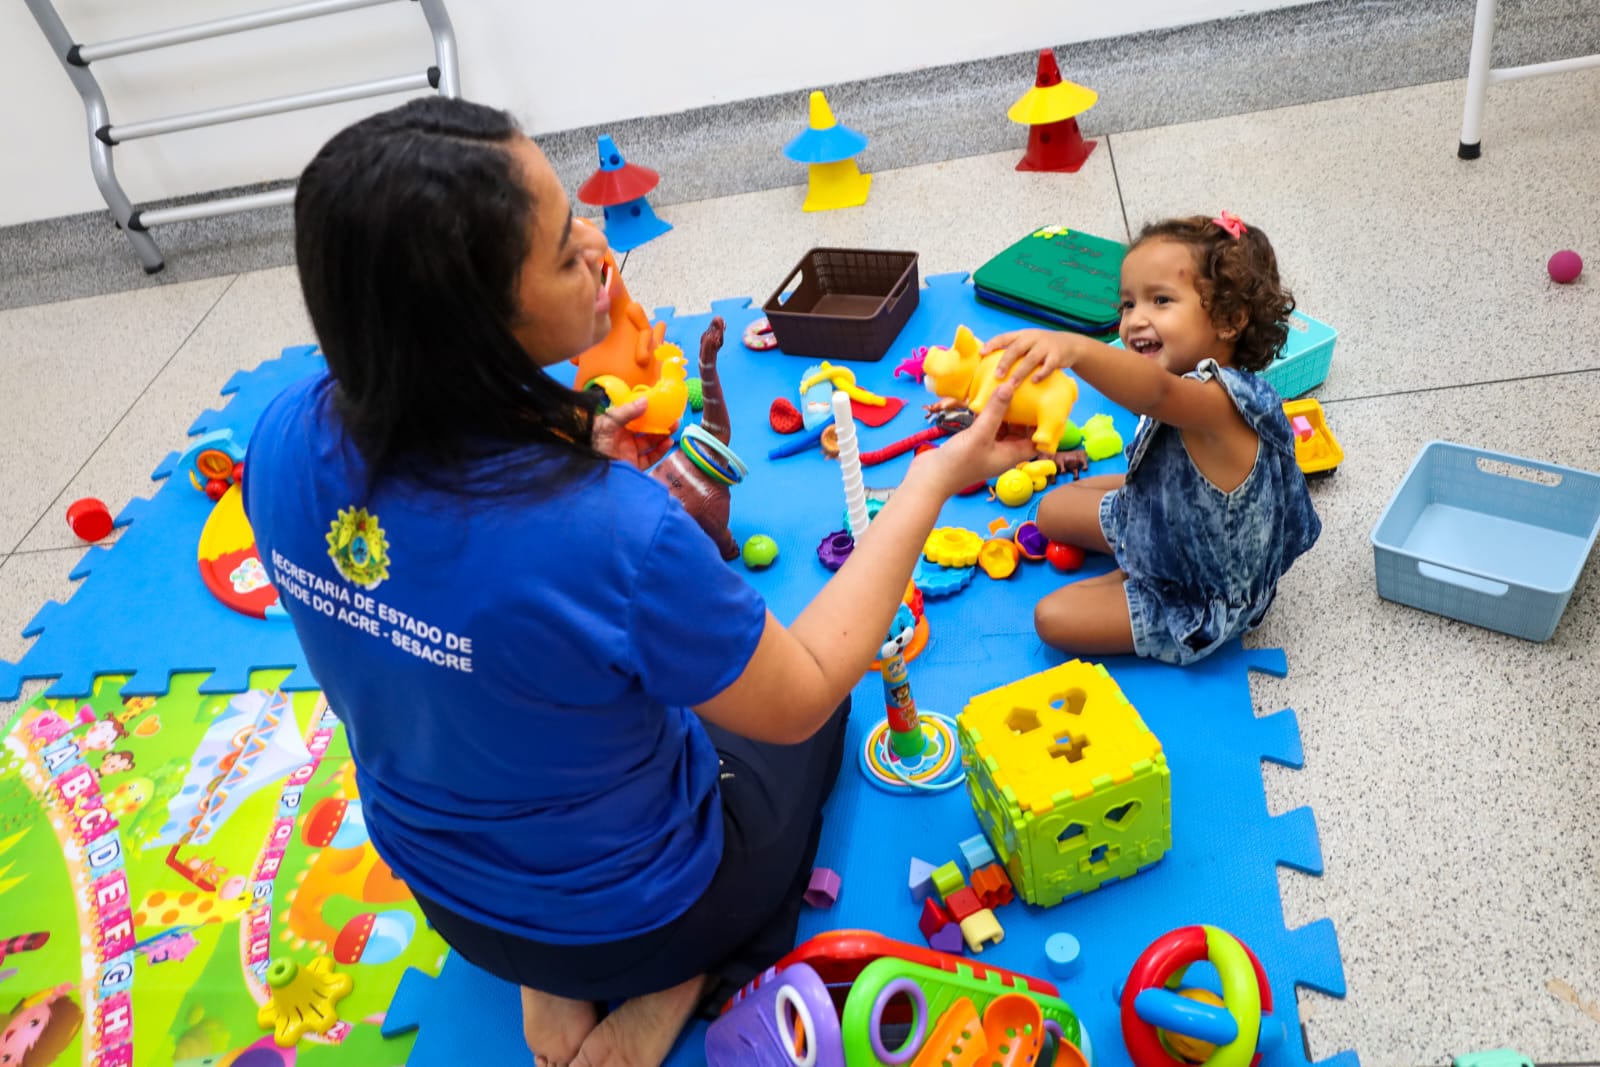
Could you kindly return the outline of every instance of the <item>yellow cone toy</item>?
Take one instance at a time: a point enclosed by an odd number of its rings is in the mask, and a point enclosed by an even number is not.
[[[784,150],[787,157],[794,161],[809,164],[808,192],[803,207],[807,212],[859,206],[867,201],[872,176],[860,172],[853,158],[866,147],[868,140],[865,136],[837,122],[822,91],[813,91],[810,96],[809,128],[789,143]]]

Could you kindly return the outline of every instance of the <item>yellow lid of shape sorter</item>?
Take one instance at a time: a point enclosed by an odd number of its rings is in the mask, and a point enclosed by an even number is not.
[[[1165,762],[1161,745],[1102,665],[1075,660],[971,698],[958,720],[975,751],[971,754],[987,767],[997,787],[1011,794],[1020,809],[1041,814],[1057,804],[1090,796],[1099,788],[1125,782]]]

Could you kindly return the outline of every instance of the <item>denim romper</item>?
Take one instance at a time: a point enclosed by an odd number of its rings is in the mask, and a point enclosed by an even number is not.
[[[1185,377],[1205,382],[1217,377],[1260,441],[1254,466],[1241,484],[1228,494],[1219,490],[1193,465],[1178,429],[1143,417],[1127,451],[1129,467],[1125,486],[1104,496],[1099,514],[1102,530],[1126,579],[1125,587],[1136,654],[1183,666],[1205,657],[1227,640],[1259,627],[1274,598],[1277,582],[1295,560],[1315,543],[1322,529],[1296,461],[1293,435],[1277,391],[1255,375],[1206,360]]]

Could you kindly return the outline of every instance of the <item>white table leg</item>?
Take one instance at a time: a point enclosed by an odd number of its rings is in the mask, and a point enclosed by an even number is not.
[[[1497,0],[1478,0],[1474,22],[1473,38],[1471,47],[1462,130],[1457,155],[1463,159],[1476,159],[1481,153],[1481,125],[1487,90],[1491,79],[1491,57]]]

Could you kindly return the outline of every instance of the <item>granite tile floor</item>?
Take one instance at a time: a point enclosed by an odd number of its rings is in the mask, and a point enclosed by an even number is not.
[[[1305,309],[1343,330],[1330,380],[1317,392],[1348,455],[1341,470],[1313,490],[1326,527],[1322,544],[1287,577],[1259,644],[1286,648],[1291,674],[1254,683],[1259,711],[1296,707],[1305,739],[1305,770],[1263,769],[1274,811],[1309,803],[1317,813],[1328,871],[1321,879],[1281,875],[1290,926],[1330,915],[1339,929],[1350,993],[1345,1001],[1300,994],[1314,1058],[1353,1046],[1368,1065],[1437,1064],[1468,1050],[1510,1045],[1546,1064],[1600,1061],[1600,859],[1594,827],[1600,731],[1592,713],[1600,680],[1600,587],[1585,577],[1553,641],[1538,646],[1386,603],[1375,596],[1368,532],[1420,446],[1437,437],[1593,468],[1590,427],[1600,411],[1600,71],[1499,87],[1491,95],[1484,159],[1467,165],[1453,157],[1461,83],[1413,88],[1111,137],[1078,177],[1012,175],[1012,155],[970,158],[880,174],[867,207],[825,216],[802,216],[795,188],[674,206],[662,212],[678,229],[630,258],[625,276],[641,302],[695,311],[724,296],[764,296],[811,243],[854,242],[922,250],[925,273],[976,266],[1034,224],[1064,222],[1117,237],[1124,224],[1175,212],[1233,210],[1271,233]],[[28,643],[15,635],[44,599],[72,594],[66,575],[78,555],[61,522],[66,501],[87,492],[116,507],[149,489],[148,473],[232,372],[309,338],[292,271],[282,269],[0,312],[0,402],[12,428],[0,453],[0,656],[16,658]],[[1589,274],[1561,289],[1544,277],[1543,259],[1558,246],[1592,252]]]

